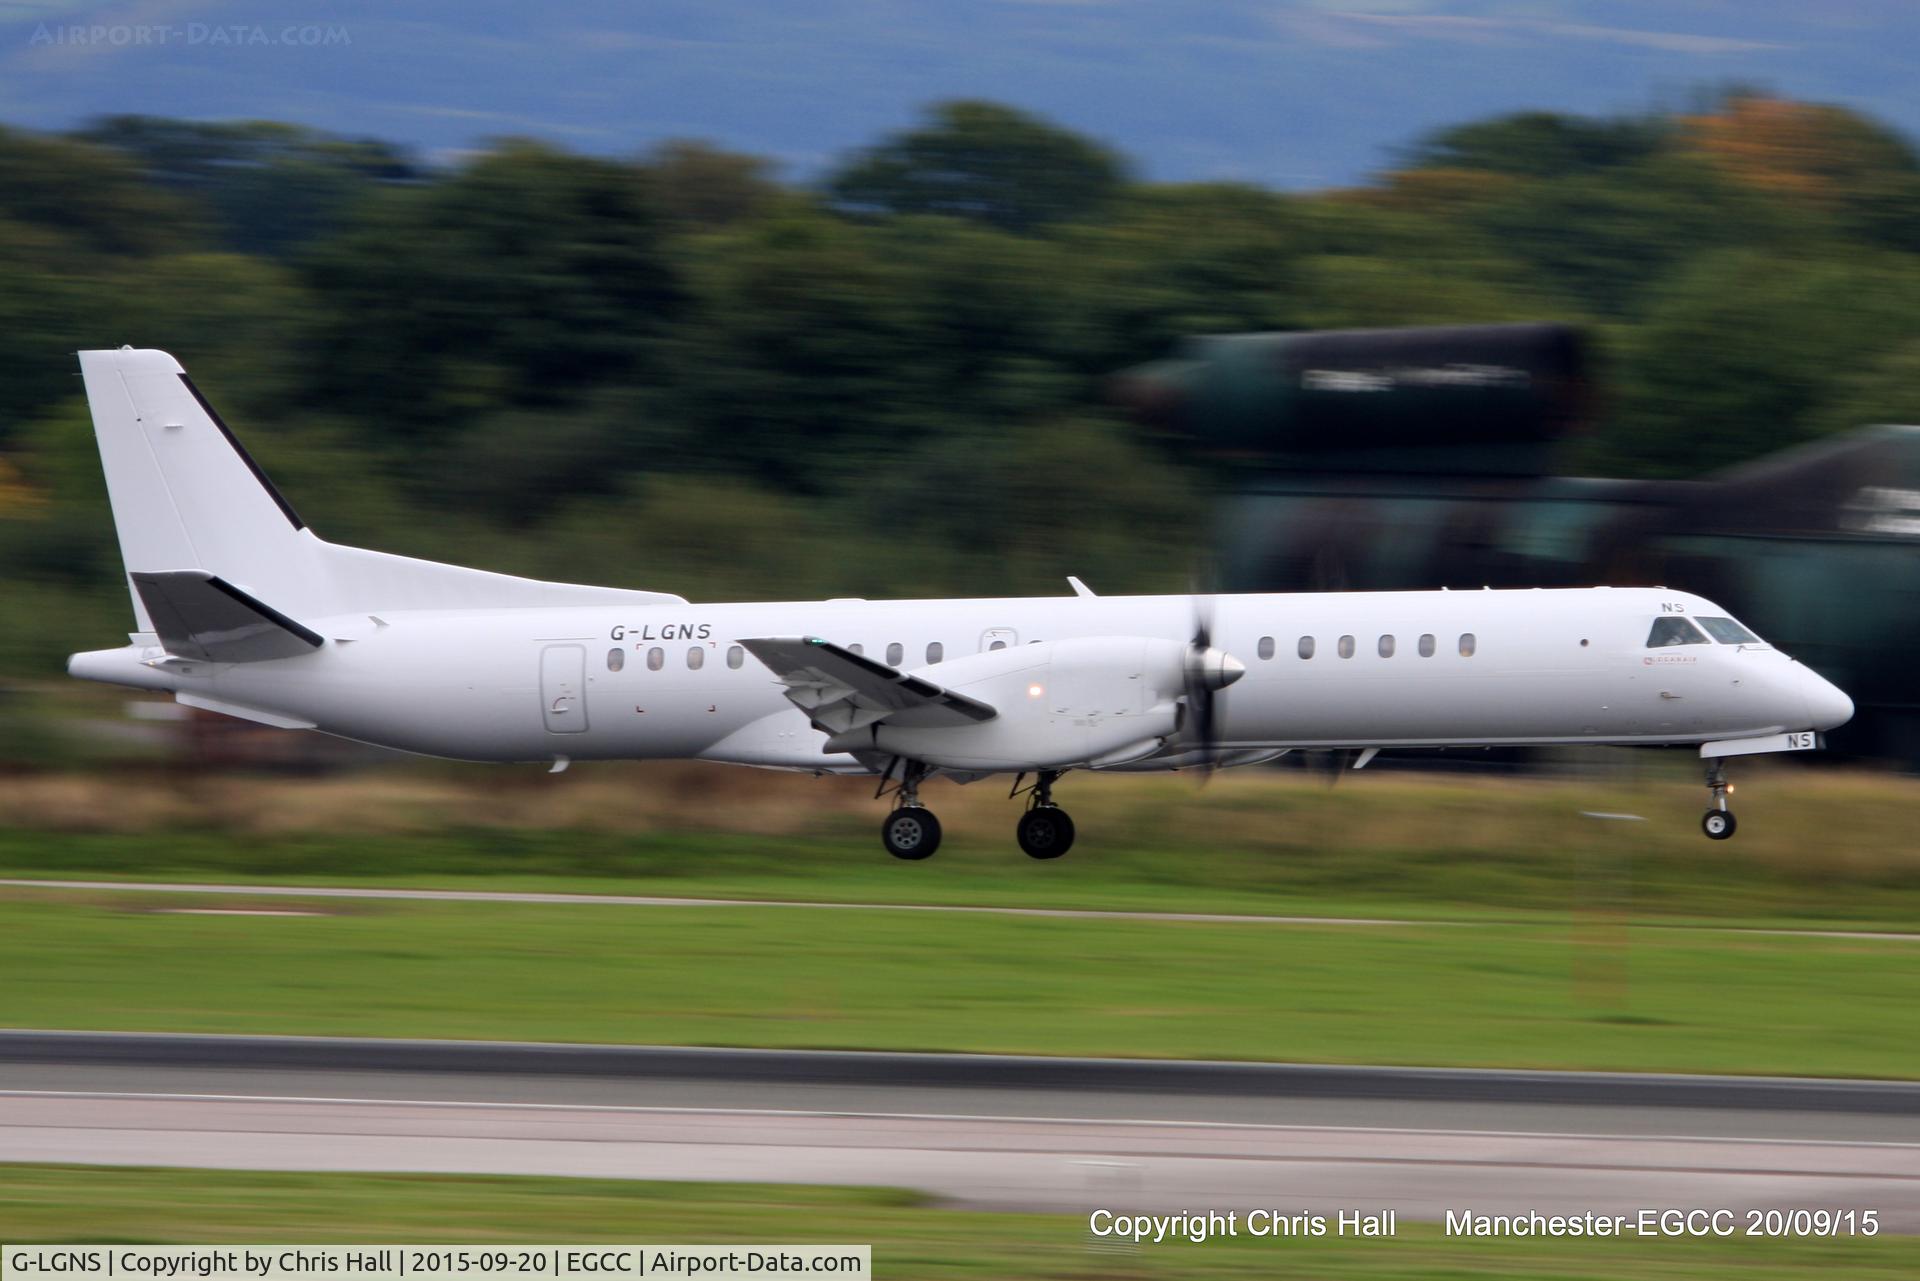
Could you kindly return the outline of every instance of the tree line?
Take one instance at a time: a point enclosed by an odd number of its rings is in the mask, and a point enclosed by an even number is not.
[[[1920,156],[1894,130],[1844,110],[1735,90],[1686,111],[1604,119],[1533,112],[1471,122],[1414,141],[1363,187],[1295,194],[1230,183],[1154,184],[1102,143],[997,103],[944,103],[810,183],[783,181],[769,162],[690,140],[615,159],[509,138],[450,164],[428,164],[399,146],[287,125],[113,117],[61,136],[0,129],[0,605],[0,674],[51,674],[67,650],[110,643],[128,616],[72,351],[128,343],[172,350],[323,537],[528,574],[680,591],[693,597],[1052,592],[1070,571],[1107,591],[1182,589],[1207,536],[1207,473],[1112,407],[1105,380],[1192,333],[1531,320],[1577,323],[1594,338],[1606,400],[1568,467],[1600,475],[1691,475],[1869,421],[1920,420]]]

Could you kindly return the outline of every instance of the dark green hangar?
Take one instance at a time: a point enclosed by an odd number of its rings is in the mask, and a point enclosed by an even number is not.
[[[1142,420],[1173,434],[1186,449],[1224,463],[1219,547],[1224,589],[1236,591],[1385,590],[1492,586],[1665,585],[1709,596],[1853,695],[1859,714],[1832,737],[1835,750],[1920,767],[1920,669],[1908,660],[1900,638],[1920,634],[1920,426],[1869,426],[1694,480],[1654,481],[1570,477],[1551,474],[1591,417],[1596,396],[1582,335],[1563,325],[1526,325],[1203,336],[1186,339],[1172,358],[1132,369],[1114,378],[1114,396]]]

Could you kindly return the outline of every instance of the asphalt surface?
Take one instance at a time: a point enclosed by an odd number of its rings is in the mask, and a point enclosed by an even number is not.
[[[1294,1213],[1394,1207],[1408,1220],[1440,1218],[1445,1210],[1634,1213],[1646,1208],[1828,1207],[1878,1210],[1888,1230],[1920,1232],[1920,1085],[1898,1083],[1005,1057],[72,1033],[0,1031],[0,1153],[13,1160],[331,1170],[408,1170],[886,1185],[918,1188],[950,1204],[1001,1209],[1283,1208]]]

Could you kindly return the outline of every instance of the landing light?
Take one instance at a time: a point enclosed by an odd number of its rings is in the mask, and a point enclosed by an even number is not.
[[[1029,686],[1028,693],[1030,698],[1038,698],[1042,696],[1044,692],[1043,686],[1039,684],[1033,684]]]

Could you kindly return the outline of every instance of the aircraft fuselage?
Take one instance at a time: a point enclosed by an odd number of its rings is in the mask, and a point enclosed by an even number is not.
[[[300,722],[348,738],[430,755],[486,761],[695,757],[782,768],[860,769],[847,754],[822,752],[822,736],[739,639],[774,634],[815,635],[938,682],[964,656],[1077,637],[1142,636],[1184,643],[1194,626],[1192,597],[1067,597],[411,611],[312,622],[329,643],[310,655],[257,663],[140,663],[159,656],[133,648],[76,656],[74,673],[175,691]],[[1243,662],[1246,675],[1222,694],[1217,746],[1225,752],[1295,748],[1598,743],[1693,743],[1830,727],[1851,712],[1844,695],[1810,670],[1762,643],[1647,647],[1649,624],[1661,616],[1718,615],[1710,601],[1665,589],[1605,589],[1241,595],[1211,597],[1213,644]],[[1082,702],[1061,715],[1112,715],[1121,709]]]

